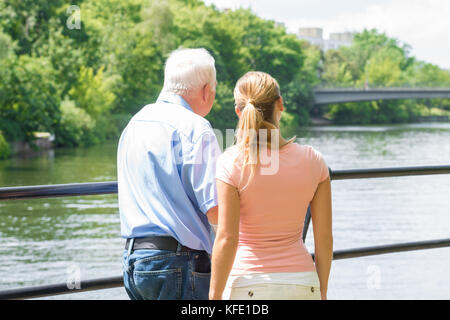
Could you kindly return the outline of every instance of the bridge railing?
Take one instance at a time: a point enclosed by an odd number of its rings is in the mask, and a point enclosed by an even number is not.
[[[66,184],[37,186],[12,187],[0,188],[0,201],[19,199],[27,199],[51,197],[61,197],[108,194],[117,193],[117,182],[111,182]],[[51,296],[105,289],[115,288],[123,286],[123,276],[112,277],[84,280],[80,282],[80,289],[75,289],[65,283],[53,284],[29,287],[7,289],[0,291],[0,299],[25,299]],[[424,166],[408,167],[338,170],[329,169],[331,181],[336,180],[374,178],[443,174],[450,174],[450,165],[442,165],[440,166]],[[333,254],[333,260],[345,259],[400,252],[437,248],[450,247],[450,238],[415,242],[399,243],[377,246],[337,250]],[[311,218],[309,209],[305,219],[303,235],[305,240]]]
[[[389,90],[389,89],[398,90],[408,89],[413,90],[436,90],[449,89],[449,85],[438,83],[431,85],[427,83],[403,84],[389,87],[384,86],[386,85],[379,84],[369,83],[369,89],[382,90],[384,89]],[[332,90],[336,89],[338,90],[342,89],[347,90],[365,90],[364,84],[358,87],[344,86],[323,83],[315,86],[314,85],[313,90]]]
[[[450,99],[450,88],[366,88],[368,89],[360,88],[343,88],[339,89],[335,88],[330,88],[326,89],[314,89],[313,92],[314,104],[319,105],[336,104],[350,102],[358,102],[378,100],[397,100],[420,99],[429,99],[433,98],[446,99]]]

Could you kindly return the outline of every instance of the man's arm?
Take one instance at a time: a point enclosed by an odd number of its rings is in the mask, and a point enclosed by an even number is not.
[[[217,159],[221,153],[221,151],[214,133],[212,131],[202,135],[201,139],[198,139],[191,152],[188,163],[185,164],[185,180],[190,182],[190,188],[200,209],[208,218],[210,224],[217,225],[218,221],[217,193],[215,180],[216,166]]]

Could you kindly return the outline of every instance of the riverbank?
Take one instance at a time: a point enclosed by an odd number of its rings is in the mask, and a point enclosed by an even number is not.
[[[16,155],[21,156],[31,156],[40,152],[51,149],[54,147],[55,136],[47,132],[36,132],[34,135],[35,139],[33,143],[23,142],[15,142],[11,144],[11,154],[12,156]]]
[[[323,126],[330,125],[334,125],[336,124],[332,121],[323,117],[311,117],[311,125],[314,126]]]
[[[450,122],[450,116],[424,116],[426,117],[422,117],[418,118],[418,122],[420,123],[427,122]]]

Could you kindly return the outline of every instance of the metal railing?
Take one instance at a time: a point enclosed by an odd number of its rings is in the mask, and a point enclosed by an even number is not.
[[[0,201],[18,199],[27,199],[51,197],[62,197],[107,194],[117,193],[117,182],[101,182],[99,183],[83,183],[35,186],[13,187],[0,188]],[[80,289],[70,289],[66,283],[0,290],[0,299],[25,299],[42,297],[114,288],[123,286],[123,276],[118,276],[80,281]],[[450,165],[442,165],[440,166],[425,166],[390,168],[339,170],[334,171],[329,169],[331,180],[339,180],[369,178],[378,178],[421,175],[450,174]],[[415,242],[401,243],[367,247],[339,250],[334,251],[333,260],[345,259],[378,255],[383,254],[437,248],[450,247],[450,238]],[[303,239],[305,241],[311,218],[309,209],[305,218],[303,233]]]

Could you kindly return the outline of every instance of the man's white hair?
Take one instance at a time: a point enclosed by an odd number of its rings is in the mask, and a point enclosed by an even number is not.
[[[207,50],[202,48],[197,48],[195,49],[179,49],[172,52],[166,62],[165,68],[164,85],[163,91],[175,93],[181,95],[189,95],[192,90],[199,89],[208,83],[213,88],[215,88],[216,80],[215,60]]]

